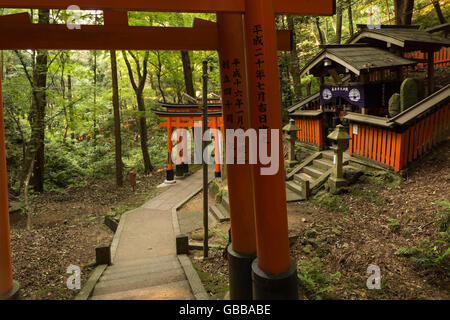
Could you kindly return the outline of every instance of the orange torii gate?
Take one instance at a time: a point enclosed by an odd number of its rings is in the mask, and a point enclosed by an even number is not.
[[[166,118],[167,120],[158,124],[162,127],[167,128],[167,160],[166,183],[173,183],[175,177],[173,169],[172,152],[173,147],[172,143],[173,129],[177,131],[177,144],[183,143],[184,150],[187,150],[187,137],[180,135],[179,131],[180,127],[184,129],[189,128],[202,127],[202,113],[198,105],[187,105],[160,103],[162,107],[166,107],[167,111],[155,110],[151,110],[161,118]],[[208,106],[208,127],[213,130],[213,135],[215,155],[215,177],[221,177],[220,141],[219,141],[217,130],[223,134],[222,106],[218,103],[210,103]],[[176,176],[179,177],[186,173],[188,169],[187,163],[191,159],[186,159],[185,155],[181,153],[183,151],[177,151]]]
[[[0,17],[0,49],[28,49],[121,50],[218,50],[220,58],[224,125],[224,129],[247,128],[281,130],[280,96],[277,63],[277,44],[279,48],[285,33],[276,33],[274,19],[275,14],[322,15],[332,15],[335,11],[335,0],[165,0],[0,0],[0,8],[65,9],[72,5],[77,5],[82,9],[104,10],[105,26],[82,26],[81,30],[68,30],[65,25],[46,25],[32,24],[27,14],[23,14]],[[284,173],[284,164],[281,160],[278,173],[272,176],[264,176],[259,172],[263,165],[227,165],[232,233],[232,248],[229,248],[230,290],[232,299],[276,299],[297,299],[296,267],[289,255]],[[14,294],[19,286],[12,279],[9,230],[8,197],[2,102],[0,104],[0,295],[6,297]],[[213,12],[217,13],[217,24],[199,21],[191,28],[128,27],[127,11]],[[283,159],[281,147],[278,155]],[[266,143],[271,143],[270,134]],[[258,258],[251,263],[256,253]]]

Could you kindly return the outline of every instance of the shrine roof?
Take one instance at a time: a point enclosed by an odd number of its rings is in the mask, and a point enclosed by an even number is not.
[[[288,109],[288,112],[291,113],[301,108],[309,103],[316,101],[319,101],[320,96],[320,92],[318,92],[316,93],[311,95],[303,99],[292,106]]]
[[[443,31],[450,31],[450,22],[444,24],[442,24],[432,27],[426,29],[427,32],[429,33],[433,33]]]
[[[448,39],[432,34],[426,30],[419,30],[418,26],[399,26],[383,25],[378,29],[371,29],[364,25],[359,25],[360,31],[356,33],[353,37],[348,40],[347,44],[364,43],[369,43],[372,45],[377,45],[385,48],[391,44],[402,48],[406,51],[425,50],[429,49],[432,50],[438,50],[443,46],[450,46],[450,39]]]
[[[178,108],[182,109],[191,108],[199,109],[200,111],[201,104],[176,104],[161,102],[159,102],[159,105],[164,108]],[[221,108],[222,106],[222,104],[218,103],[209,103],[208,105],[208,109],[211,108]]]
[[[159,116],[166,117],[170,116],[181,117],[189,116],[196,117],[201,116],[203,115],[202,111],[166,111],[154,109],[152,109],[152,113],[153,112]],[[209,111],[207,116],[220,116],[222,115],[222,111]]]
[[[324,60],[331,60],[331,68],[337,68],[339,72],[337,73],[344,73],[351,72],[359,76],[363,70],[367,72],[374,70],[381,69],[389,69],[402,66],[415,65],[417,62],[396,55],[385,50],[361,44],[353,44],[349,45],[338,45],[324,46],[322,51],[313,58],[301,71],[300,76],[302,77],[308,74],[312,74],[316,76],[325,75],[327,69],[324,65]]]

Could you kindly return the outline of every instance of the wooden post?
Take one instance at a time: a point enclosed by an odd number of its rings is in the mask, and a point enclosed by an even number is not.
[[[221,166],[220,161],[221,155],[219,134],[218,122],[217,117],[214,117],[213,122],[214,143],[215,167],[215,177],[220,179],[221,175]]]
[[[298,299],[298,294],[295,262],[290,260],[289,253],[289,247],[284,166],[284,157],[282,148],[280,91],[278,70],[275,22],[275,16],[272,0],[245,0],[246,8],[245,20],[246,38],[246,47],[250,109],[251,113],[250,118],[251,128],[256,130],[267,129],[267,135],[258,132],[258,138],[270,148],[272,144],[278,144],[277,154],[271,154],[272,158],[278,157],[279,163],[278,171],[272,175],[263,175],[261,171],[264,166],[259,161],[253,168],[256,237],[257,241],[257,260],[252,264],[253,274],[253,298],[257,300],[262,299]],[[272,130],[278,131],[278,140],[272,140]]]
[[[208,201],[208,165],[204,158],[205,151],[207,148],[207,143],[204,139],[205,132],[207,131],[208,125],[208,66],[208,62],[203,60],[203,73],[202,77],[203,83],[203,106],[202,129],[202,154],[203,176],[203,215],[204,237],[204,244],[203,257],[207,259],[209,250],[208,243],[208,235],[209,231],[208,220],[208,212],[209,208]]]
[[[231,230],[231,244],[228,248],[228,257],[230,280],[230,300],[252,300],[252,293],[251,265],[256,255],[256,243],[254,213],[254,196],[251,165],[247,163],[239,165],[234,165],[226,162]],[[219,37],[220,43],[219,54],[221,81],[221,86],[223,101],[223,126],[225,133],[225,144],[230,143],[226,135],[226,130],[242,128],[246,131],[250,126],[247,81],[246,57],[244,47],[244,34],[243,15],[238,13],[217,13],[217,20],[219,31]]]

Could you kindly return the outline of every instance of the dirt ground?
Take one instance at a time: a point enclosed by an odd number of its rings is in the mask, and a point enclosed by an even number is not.
[[[67,289],[66,283],[69,276],[66,272],[69,265],[75,265],[81,267],[83,285],[93,268],[92,264],[95,262],[95,248],[98,244],[110,243],[114,234],[103,224],[105,215],[112,211],[127,211],[142,204],[147,199],[157,194],[162,189],[156,189],[157,185],[164,181],[165,172],[161,170],[149,176],[137,176],[137,185],[134,193],[127,180],[122,188],[116,188],[114,179],[94,183],[85,188],[69,189],[63,194],[49,193],[43,194],[34,199],[32,203],[33,219],[33,227],[31,231],[25,230],[25,217],[19,213],[11,215],[11,242],[14,279],[21,284],[21,299],[71,299],[79,292]]]
[[[383,181],[382,176],[364,176],[346,193],[339,196],[329,197],[318,194],[311,201],[288,204],[289,234],[298,238],[291,247],[291,256],[297,261],[303,261],[300,268],[309,268],[310,276],[318,280],[328,279],[324,287],[329,286],[325,294],[321,295],[321,299],[450,299],[450,274],[437,267],[426,267],[396,253],[398,249],[419,247],[422,240],[434,241],[441,238],[437,229],[438,221],[437,215],[445,210],[438,202],[443,201],[450,202],[450,143],[449,139],[431,153],[412,164],[402,178],[397,177],[399,184]],[[213,296],[220,296],[221,292],[226,291],[228,283],[228,266],[222,250],[214,250],[208,260],[193,259],[207,290]],[[381,290],[369,290],[366,284],[368,277],[367,270],[370,264],[380,267],[381,277]],[[318,297],[309,295],[305,286],[299,286],[300,299],[312,299]],[[314,261],[318,261],[322,268],[311,268]],[[449,255],[445,266],[450,267]]]

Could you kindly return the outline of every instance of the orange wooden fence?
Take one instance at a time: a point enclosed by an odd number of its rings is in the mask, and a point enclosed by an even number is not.
[[[376,127],[366,123],[350,123],[350,134],[353,140],[350,140],[349,151],[350,155],[358,155],[384,164],[394,168],[397,173],[409,163],[414,160],[443,140],[444,136],[448,132],[450,125],[450,104],[447,105],[431,113],[424,117],[418,118],[415,123],[401,132],[392,131],[392,129]]]
[[[322,119],[295,118],[295,124],[301,129],[297,133],[298,141],[306,143],[314,144],[320,148],[324,148],[323,127]]]
[[[450,66],[450,47],[442,47],[440,51],[434,53],[434,64],[435,68],[446,66]],[[425,53],[421,51],[416,51],[414,52],[409,52],[404,54],[405,58],[418,59],[422,59],[427,60],[428,58],[428,53]],[[427,67],[427,63],[419,63],[418,66],[422,68],[423,68]]]

